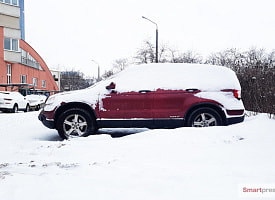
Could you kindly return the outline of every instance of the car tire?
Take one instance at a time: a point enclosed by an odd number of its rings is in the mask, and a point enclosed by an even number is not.
[[[95,133],[96,129],[96,125],[95,118],[90,115],[86,110],[78,108],[74,108],[67,110],[60,115],[57,120],[56,127],[61,138],[66,139],[73,137],[84,137]]]
[[[27,104],[26,109],[25,108],[24,112],[29,112],[30,111],[30,107],[29,104]]]
[[[41,110],[40,109],[40,106],[39,103],[35,109],[37,111]]]
[[[195,110],[190,114],[187,120],[187,126],[192,127],[201,127],[218,126],[222,126],[223,124],[222,118],[220,114],[215,110],[211,108],[206,107],[202,107]]]
[[[12,107],[14,108],[10,111],[13,113],[17,113],[18,111],[18,105],[16,104]]]

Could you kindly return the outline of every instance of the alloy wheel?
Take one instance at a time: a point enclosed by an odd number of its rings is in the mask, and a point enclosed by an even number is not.
[[[65,134],[69,137],[71,136],[75,136],[79,137],[84,135],[86,133],[87,127],[87,123],[86,118],[79,114],[71,114],[66,117],[63,123],[63,130]]]

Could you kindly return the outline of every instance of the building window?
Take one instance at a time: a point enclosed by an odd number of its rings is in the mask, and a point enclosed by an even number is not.
[[[11,64],[7,64],[7,83],[10,84],[11,82]]]
[[[26,75],[21,75],[21,83],[26,83]]]
[[[18,51],[18,48],[19,44],[18,46],[19,42],[17,39],[13,39],[11,40],[12,42],[12,50],[14,51]]]
[[[33,85],[36,86],[37,86],[37,78],[33,78]]]
[[[42,87],[45,88],[46,88],[46,80],[42,80]]]
[[[18,0],[12,0],[12,5],[18,5]]]
[[[17,51],[18,53],[19,49],[19,41],[18,39],[6,38],[5,36],[4,41],[4,49],[6,50]]]
[[[4,38],[4,49],[6,50],[10,50],[11,48],[10,38]]]
[[[3,2],[7,4],[18,6],[18,0],[0,0],[0,2]]]

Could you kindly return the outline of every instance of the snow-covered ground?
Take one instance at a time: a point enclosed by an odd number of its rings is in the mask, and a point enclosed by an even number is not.
[[[226,127],[196,128],[183,128],[164,130],[132,129],[107,129],[101,130],[99,135],[65,141],[60,140],[56,131],[45,128],[37,118],[38,112],[10,114],[0,113],[0,200],[7,200],[73,200],[77,199],[114,200],[180,200],[185,199],[208,200],[234,200],[240,198],[240,188],[252,184],[275,184],[275,121],[262,114],[257,116],[248,118],[242,123]],[[123,137],[111,138],[112,134],[120,135],[134,133]]]

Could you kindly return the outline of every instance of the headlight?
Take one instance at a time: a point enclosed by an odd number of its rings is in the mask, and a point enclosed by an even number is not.
[[[55,97],[54,96],[50,96],[46,101],[45,104],[48,105],[53,104],[55,99]]]

